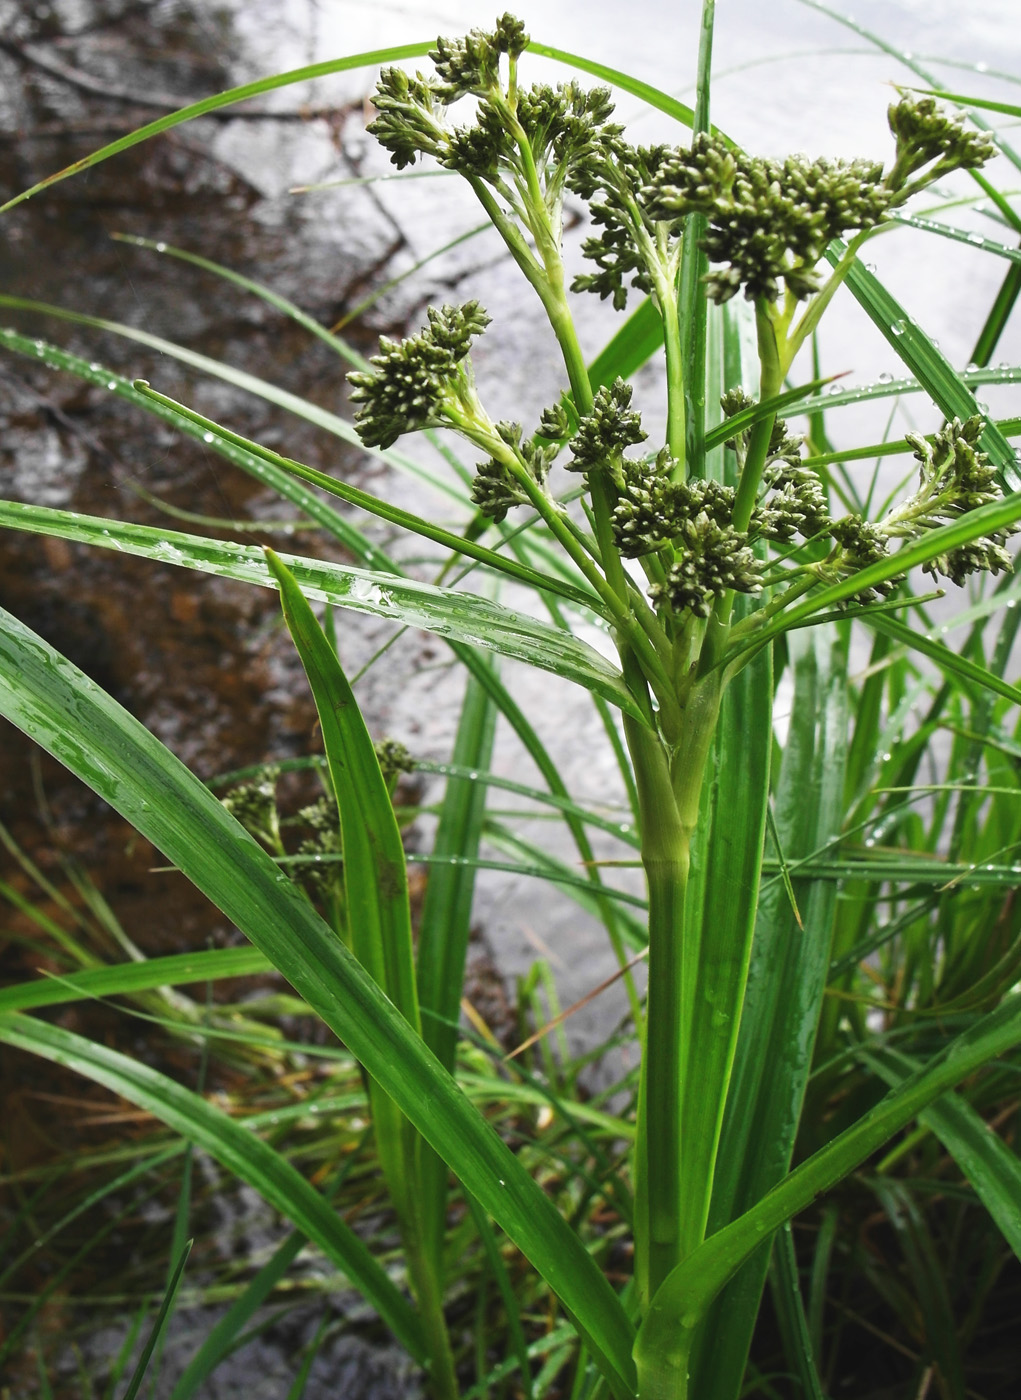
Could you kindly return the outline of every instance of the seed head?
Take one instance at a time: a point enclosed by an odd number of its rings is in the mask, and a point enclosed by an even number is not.
[[[476,301],[459,306],[428,309],[428,325],[415,335],[398,342],[382,336],[379,354],[371,358],[372,371],[349,373],[348,380],[354,387],[350,398],[361,405],[355,416],[356,428],[365,446],[390,447],[402,434],[442,422],[444,399],[456,389],[456,380],[467,372],[461,367],[475,337],[483,332],[490,319]]]

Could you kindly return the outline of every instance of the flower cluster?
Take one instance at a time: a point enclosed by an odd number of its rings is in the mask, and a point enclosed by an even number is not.
[[[348,374],[353,400],[361,405],[354,419],[364,445],[388,447],[406,432],[436,425],[443,419],[444,407],[471,391],[471,371],[466,359],[473,339],[484,331],[490,319],[476,301],[459,306],[428,309],[428,325],[421,332],[398,342],[382,336],[380,353],[370,360],[373,370]]]
[[[266,767],[258,779],[232,788],[222,800],[222,804],[249,833],[270,848],[278,847],[280,840],[279,818],[276,800],[276,785],[278,770],[272,767]]]
[[[689,611],[699,618],[708,618],[716,601],[731,589],[750,594],[761,590],[760,565],[747,542],[747,536],[732,526],[721,525],[704,510],[679,522],[680,529],[675,541],[676,559],[669,569],[666,582],[653,584],[648,595],[657,603],[665,601],[677,612]]]
[[[916,536],[923,530],[943,524],[1000,497],[994,468],[977,446],[983,427],[983,420],[977,414],[964,422],[955,418],[936,433],[931,443],[917,434],[906,435],[919,463],[919,489],[881,523],[887,536]],[[923,566],[926,572],[946,576],[959,586],[972,572],[989,571],[995,574],[1012,569],[1012,561],[1004,546],[1015,530],[1011,528],[941,554]]]
[[[559,202],[570,167],[587,157],[606,134],[619,134],[621,128],[607,124],[614,108],[608,88],[587,89],[574,81],[553,86],[541,84],[518,90],[514,64],[530,40],[519,20],[505,13],[492,31],[474,30],[460,39],[439,38],[430,56],[437,71],[430,77],[396,68],[383,68],[372,100],[378,114],[368,128],[401,170],[423,155],[433,157],[445,167],[495,185],[519,214],[527,215],[527,201],[513,197],[513,184],[528,185],[520,147],[527,142],[532,163],[545,180],[544,198],[551,209]],[[468,95],[478,99],[472,124],[452,127],[446,109]],[[505,88],[501,75],[501,60],[506,55],[512,64],[510,79]]]
[[[849,576],[888,556],[887,537],[880,528],[856,515],[849,515],[831,523],[830,532],[836,548],[826,567],[838,576]],[[868,603],[891,594],[903,579],[903,574],[863,589],[847,601],[854,603]]]
[[[474,29],[465,36],[455,39],[437,38],[437,48],[428,54],[436,68],[437,80],[434,87],[443,102],[451,103],[466,95],[484,96],[500,85],[500,58],[507,54],[514,60],[528,47],[529,39],[522,22],[506,12],[496,22],[492,32]]]
[[[963,115],[951,115],[931,97],[908,95],[888,108],[888,122],[897,144],[894,164],[886,178],[886,185],[897,194],[896,202],[900,203],[921,188],[958,169],[975,169],[986,163],[995,153],[995,144],[987,133],[967,129]]]
[[[521,482],[514,474],[507,462],[491,458],[477,466],[471,493],[472,502],[482,514],[497,522],[504,520],[508,510],[515,506],[528,504],[529,497]],[[550,467],[559,450],[559,443],[544,444],[531,440],[522,441],[522,429],[521,424],[502,422],[496,425],[497,434],[513,450],[518,466],[524,469],[541,490],[546,490]]]
[[[818,264],[832,239],[873,228],[914,193],[955,169],[980,167],[995,151],[991,140],[940,109],[931,99],[908,95],[889,108],[889,123],[897,144],[894,164],[885,175],[881,162],[832,160],[793,155],[782,161],[751,156],[716,135],[698,133],[689,148],[632,148],[615,133],[603,136],[570,173],[570,188],[591,204],[593,223],[603,231],[588,239],[582,249],[600,271],[577,278],[573,287],[611,297],[619,310],[626,302],[628,284],[648,293],[653,290],[652,260],[662,256],[663,241],[675,241],[688,214],[700,213],[708,225],[701,244],[713,266],[705,280],[710,298],[721,304],[742,290],[748,299],[777,300],[783,290],[802,301],[819,289]]]
[[[640,415],[630,409],[633,387],[618,377],[612,386],[603,386],[595,394],[592,411],[580,419],[578,430],[569,445],[573,460],[567,469],[584,473],[586,482],[593,471],[606,470],[619,483],[621,479],[621,465],[625,450],[645,440],[647,435],[642,428]]]
[[[882,165],[867,161],[832,161],[795,155],[782,161],[753,157],[727,145],[721,137],[700,133],[689,150],[679,149],[661,162],[655,180],[642,189],[643,202],[655,218],[671,222],[695,212],[705,215],[709,226],[701,243],[711,262],[724,265],[711,271],[705,281],[711,299],[723,303],[743,288],[746,298],[776,300],[783,285],[798,300],[811,295],[820,285],[815,270],[830,240],[847,232],[874,227],[886,213],[890,198],[882,183]]]
[[[596,292],[602,299],[611,298],[616,311],[626,307],[629,286],[648,295],[655,291],[655,271],[651,257],[666,267],[677,250],[679,228],[665,237],[657,240],[656,215],[643,204],[642,191],[655,185],[672,151],[666,146],[634,147],[621,139],[618,128],[606,128],[571,169],[567,181],[571,190],[588,203],[593,225],[601,231],[584,240],[582,254],[597,265],[599,272],[577,275],[571,290]]]

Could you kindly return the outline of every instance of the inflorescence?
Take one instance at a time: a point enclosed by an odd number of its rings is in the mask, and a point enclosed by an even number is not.
[[[622,308],[632,286],[664,303],[675,295],[681,233],[690,214],[702,216],[707,295],[720,304],[741,292],[760,307],[811,299],[821,288],[819,265],[833,239],[873,230],[918,190],[957,169],[980,167],[994,152],[991,140],[940,109],[931,98],[906,95],[890,106],[887,119],[896,144],[893,163],[749,156],[716,133],[695,135],[689,147],[632,147],[614,123],[608,89],[583,90],[576,82],[519,88],[516,63],[529,42],[520,22],[505,14],[491,32],[475,30],[460,40],[437,40],[432,77],[384,68],[374,100],[378,115],[369,128],[401,169],[426,155],[470,178],[519,263],[532,257],[518,230],[522,226],[537,250],[559,239],[560,204],[567,190],[587,203],[595,231],[582,248],[597,270],[575,278],[574,290],[591,290]],[[477,302],[428,310],[428,326],[400,343],[385,338],[369,372],[351,374],[358,431],[367,446],[389,447],[404,432],[437,425],[451,426],[491,454],[478,466],[471,497],[480,513],[498,523],[516,505],[547,499],[550,468],[566,441],[572,470],[606,488],[614,543],[622,556],[643,561],[655,607],[707,618],[718,600],[732,591],[755,593],[779,577],[765,555],[769,543],[796,560],[794,570],[824,582],[846,577],[889,555],[891,541],[910,539],[998,497],[994,470],[978,447],[982,419],[948,423],[931,442],[911,435],[920,474],[918,491],[876,523],[854,515],[832,520],[822,480],[802,459],[802,442],[777,418],[763,459],[759,438],[756,499],[735,519],[736,491],[714,480],[692,479],[666,449],[653,457],[628,455],[647,438],[624,381],[599,389],[588,414],[549,408],[531,439],[518,423],[490,423],[476,397],[468,351],[490,320]],[[1003,531],[936,557],[925,568],[960,583],[970,572],[1010,568]],[[452,125],[447,110],[466,96],[476,101],[472,124]],[[729,443],[740,479],[750,444],[749,432],[736,431]],[[739,389],[721,400],[725,419],[753,404]],[[898,579],[861,590],[860,602],[890,593]]]

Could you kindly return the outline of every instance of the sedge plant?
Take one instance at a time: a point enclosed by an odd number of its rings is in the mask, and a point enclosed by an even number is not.
[[[960,932],[942,993],[927,983],[916,994],[973,1012],[963,1027],[950,1019],[925,1056],[886,1050],[854,1063],[873,1086],[830,1124],[824,1105],[848,1052],[844,1018],[823,992],[885,946],[873,931],[886,887],[868,865],[809,882],[798,868],[873,819],[899,830],[918,759],[906,751],[877,816],[860,750],[848,752],[848,628],[860,617],[884,645],[909,645],[987,695],[986,734],[997,703],[1021,699],[1004,677],[1012,632],[991,659],[957,656],[900,618],[933,600],[911,592],[917,571],[952,584],[1011,575],[1009,541],[1021,513],[1006,433],[860,258],[933,182],[987,165],[994,140],[923,93],[902,93],[889,106],[889,161],[749,155],[710,125],[712,4],[706,0],[694,111],[660,100],[692,130],[678,145],[632,146],[605,86],[523,84],[518,62],[532,41],[515,18],[430,46],[428,74],[383,67],[369,130],[400,170],[428,160],[465,179],[544,311],[563,357],[564,390],[535,423],[493,420],[475,383],[471,350],[490,322],[478,301],[429,308],[425,324],[350,373],[357,439],[385,457],[410,433],[450,431],[470,446],[472,524],[460,534],[252,442],[138,381],[109,380],[120,394],[275,486],[357,552],[364,569],[8,503],[1,524],[119,548],[277,588],[320,713],[328,779],[322,855],[343,862],[328,895],[291,883],[271,840],[259,840],[111,701],[13,620],[1,643],[4,712],[73,766],[223,908],[366,1067],[377,1152],[401,1232],[412,1302],[295,1170],[156,1072],[20,1014],[33,1000],[8,996],[0,1032],[9,1043],[61,1060],[143,1104],[259,1188],[347,1271],[426,1371],[436,1400],[460,1395],[458,1365],[446,1328],[448,1169],[456,1176],[502,1286],[510,1288],[486,1219],[494,1219],[559,1299],[580,1341],[574,1393],[649,1400],[737,1396],[777,1230],[916,1119],[959,1143],[984,1202],[1016,1250],[1004,1203],[1021,1184],[1016,1159],[995,1139],[982,1145],[964,1108],[940,1096],[1021,1041],[1013,984],[1018,944],[1012,926],[993,965]],[[453,868],[458,852],[473,864],[486,824],[477,786],[450,781],[417,951],[413,940],[405,856],[387,782],[352,689],[309,599],[373,613],[444,635],[471,674],[452,772],[487,766],[496,709],[525,738],[589,870],[573,882],[605,920],[623,964],[629,942],[648,948],[648,996],[631,998],[642,1071],[626,1160],[604,1165],[633,1238],[634,1276],[619,1293],[552,1202],[457,1086],[456,1024],[472,891]],[[898,445],[913,460],[910,486],[873,512],[845,487],[821,424],[818,373],[807,388],[789,385],[835,295],[847,286],[943,415],[939,429]],[[592,857],[584,821],[480,646],[552,670],[592,691],[632,795],[648,921],[623,915]],[[466,566],[534,588],[553,619],[544,624],[449,583],[412,580],[309,488],[316,487],[438,545]],[[592,293],[634,313],[594,370],[584,361],[573,298]],[[667,409],[663,441],[650,442],[626,374],[662,346]],[[804,741],[774,760],[774,673],[790,665]],[[566,202],[588,211],[587,270],[571,280],[563,256]],[[615,665],[573,634],[572,619],[601,624],[617,652]],[[781,1234],[771,1267],[780,1292],[798,1275],[790,1234]],[[859,881],[863,909],[834,911],[835,884]],[[42,358],[87,380],[94,368],[46,345]],[[790,1170],[804,1102],[810,1151]],[[929,905],[892,924],[918,937]],[[167,127],[165,118],[79,166]],[[792,412],[809,413],[808,438],[790,430]],[[794,1314],[791,1333],[810,1337],[813,1319]],[[869,697],[877,731],[884,701],[874,686]],[[759,898],[767,859],[781,872]],[[893,1188],[881,1187],[891,1216],[901,1209]],[[962,814],[957,846],[975,834]],[[10,331],[7,348],[33,351]],[[783,1051],[764,1067],[763,1045]]]

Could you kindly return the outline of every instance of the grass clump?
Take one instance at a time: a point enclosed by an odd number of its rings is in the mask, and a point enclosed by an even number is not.
[[[383,68],[370,129],[399,170],[428,159],[465,179],[544,310],[562,357],[563,391],[534,424],[490,416],[471,364],[490,318],[477,301],[428,308],[426,325],[350,371],[355,424],[334,428],[388,461],[405,434],[448,429],[470,447],[475,469],[443,448],[467,516],[461,531],[429,521],[232,432],[141,380],[112,382],[120,394],[272,485],[354,553],[354,566],[7,502],[0,522],[275,587],[317,707],[325,754],[324,796],[300,814],[312,832],[295,852],[284,840],[271,779],[217,798],[108,697],[13,619],[0,647],[2,710],[96,787],[239,927],[364,1070],[364,1110],[404,1261],[398,1285],[379,1239],[359,1232],[276,1142],[246,1133],[205,1099],[119,1052],[31,1016],[33,983],[3,994],[0,1034],[10,1044],[67,1064],[145,1108],[280,1208],[362,1293],[424,1373],[435,1400],[493,1393],[681,1400],[779,1394],[777,1375],[816,1397],[840,1380],[846,1329],[897,1331],[915,1393],[967,1394],[965,1353],[979,1323],[935,1261],[966,1218],[982,1217],[976,1245],[957,1252],[985,1300],[1018,1239],[1016,1153],[986,1125],[1012,1118],[1021,936],[1011,892],[1017,835],[1017,688],[1006,678],[1016,629],[1010,541],[1020,517],[1010,419],[999,424],[861,258],[934,181],[987,166],[996,143],[924,94],[905,93],[889,108],[892,160],[767,159],[742,151],[709,123],[713,4],[706,0],[695,112],[656,100],[692,127],[676,145],[631,146],[606,88],[522,83],[518,64],[532,41],[514,17],[435,45],[429,74]],[[538,1049],[531,1067],[501,1070],[457,1043],[474,882],[488,846],[513,854],[515,868],[559,885],[603,921],[626,987],[641,1070],[618,1087],[624,1108],[585,1098],[577,1067]],[[333,633],[311,602],[364,611],[443,636],[467,674],[464,703],[438,818],[425,899],[414,923],[394,780],[407,758],[373,745]],[[934,433],[834,451],[819,368],[798,384],[794,366],[846,285],[942,417]],[[632,811],[615,833],[646,879],[643,897],[614,886],[590,839],[610,818],[573,800],[552,757],[500,677],[493,654],[526,660],[589,691]],[[561,816],[581,862],[574,867],[505,827],[488,802],[496,715],[514,728],[546,785],[523,794]],[[621,309],[638,293],[643,361],[663,347],[667,412],[662,439],[651,442],[632,387],[636,319],[603,350],[595,375],[581,353],[572,297],[588,291]],[[433,581],[411,579],[311,486],[439,547]],[[917,482],[875,509],[844,461],[913,452]],[[972,588],[959,650],[938,641],[918,572]],[[492,586],[509,577],[532,588],[549,622],[449,580],[456,563]],[[564,261],[564,204],[582,202],[592,229],[581,250],[596,270],[569,280]],[[484,1299],[465,1328],[466,1279],[482,1278],[500,1305],[494,1333]],[[987,360],[1012,308],[1009,278],[981,333]],[[794,698],[784,743],[774,730],[774,698],[782,678]],[[44,343],[43,359],[84,377],[81,361]],[[614,643],[615,663],[583,639],[594,622]],[[636,953],[649,962],[644,999],[631,978]],[[869,1255],[867,1223],[878,1209],[883,1243]],[[872,638],[869,666],[851,664],[861,634]]]

